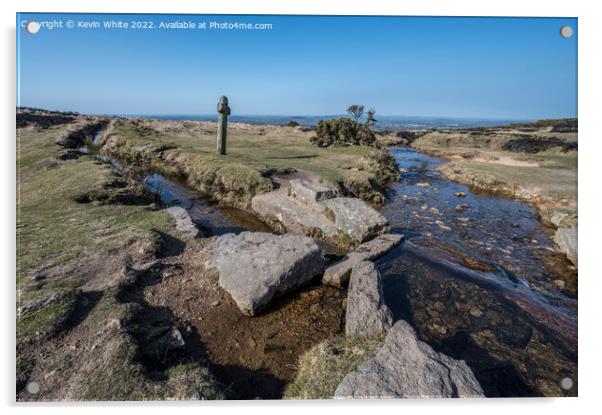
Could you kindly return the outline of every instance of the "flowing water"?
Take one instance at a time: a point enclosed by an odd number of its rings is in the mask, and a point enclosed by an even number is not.
[[[397,317],[411,321],[421,338],[439,350],[468,362],[488,396],[563,395],[576,396],[577,346],[577,304],[574,291],[557,289],[554,281],[574,280],[576,272],[566,260],[553,251],[552,232],[540,223],[534,209],[525,204],[505,198],[473,192],[466,186],[450,181],[435,170],[443,161],[406,148],[392,148],[391,152],[402,170],[401,179],[391,190],[382,212],[388,218],[394,232],[405,233],[407,241],[378,262],[383,275],[386,301]],[[574,386],[567,390],[560,386],[563,378],[571,378]]]
[[[144,180],[147,187],[151,192],[157,194],[163,207],[180,206],[187,210],[195,224],[207,235],[222,235],[228,233],[239,233],[247,230],[254,231],[271,232],[269,227],[249,213],[240,209],[221,207],[208,202],[198,193],[183,184],[156,173],[150,173]]]
[[[567,261],[553,251],[552,232],[541,224],[534,209],[517,201],[471,191],[468,187],[448,180],[434,169],[444,161],[406,148],[391,148],[391,152],[402,171],[401,179],[390,191],[382,212],[390,222],[393,232],[406,234],[406,242],[377,262],[383,276],[386,303],[397,318],[403,318],[412,324],[421,338],[438,350],[468,363],[488,396],[575,396],[577,392],[577,313],[576,290],[558,289],[555,281],[576,281],[576,272]],[[247,230],[269,232],[269,228],[249,213],[238,209],[223,208],[207,202],[198,193],[179,182],[151,172],[144,179],[147,188],[158,196],[163,206],[182,206],[206,234],[216,235]],[[568,389],[561,387],[562,379],[571,378],[573,385]],[[105,158],[117,169],[125,168],[123,164]]]

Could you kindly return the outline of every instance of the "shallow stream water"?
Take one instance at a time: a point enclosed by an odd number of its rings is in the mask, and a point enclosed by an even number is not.
[[[221,235],[228,233],[239,233],[246,230],[255,231],[271,232],[270,228],[258,219],[241,209],[221,207],[204,200],[200,194],[175,180],[169,179],[157,173],[150,173],[144,180],[147,187],[151,192],[157,194],[164,207],[179,206],[187,210],[195,224],[208,236]]]
[[[378,262],[384,281],[386,301],[397,318],[404,318],[412,323],[421,338],[439,350],[468,362],[488,396],[575,395],[577,363],[577,305],[575,292],[559,289],[553,282],[576,279],[576,272],[569,262],[553,250],[552,231],[540,224],[536,211],[525,203],[472,191],[467,186],[450,181],[434,169],[445,161],[405,148],[391,148],[391,153],[396,159],[402,172],[400,181],[392,187],[382,212],[391,223],[392,231],[406,235],[406,242]],[[571,378],[573,388],[564,389],[560,386],[563,378]]]
[[[401,180],[391,188],[382,211],[392,225],[392,232],[406,234],[406,242],[377,262],[383,276],[385,299],[396,319],[403,318],[412,324],[421,338],[436,349],[468,363],[488,396],[575,396],[577,392],[577,304],[575,291],[558,288],[553,282],[576,280],[576,270],[553,249],[552,230],[541,225],[535,210],[524,203],[472,191],[466,186],[450,181],[435,170],[443,161],[402,147],[389,149],[402,170]],[[158,196],[163,206],[180,206],[186,209],[205,235],[219,235],[247,230],[270,232],[268,227],[245,211],[219,207],[204,200],[198,193],[179,182],[151,172],[144,179],[147,188]],[[564,390],[560,385],[569,378],[573,387]],[[105,159],[118,169],[125,167],[117,161]]]

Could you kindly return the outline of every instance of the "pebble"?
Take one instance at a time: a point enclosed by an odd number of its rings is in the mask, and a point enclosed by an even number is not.
[[[435,223],[439,228],[440,228],[447,231],[451,231],[452,229],[443,222],[439,220],[435,221]]]
[[[459,213],[470,207],[469,205],[465,204],[458,204],[460,205],[456,205],[455,210]]]

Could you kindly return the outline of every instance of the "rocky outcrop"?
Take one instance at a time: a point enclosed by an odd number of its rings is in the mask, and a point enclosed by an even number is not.
[[[578,230],[577,225],[573,227],[562,227],[557,229],[554,236],[554,240],[560,252],[564,253],[567,257],[573,264],[578,265]]]
[[[323,284],[333,286],[340,287],[348,282],[353,266],[365,260],[373,261],[379,258],[401,243],[405,236],[398,234],[384,234],[364,243],[335,263],[329,266],[325,271],[323,278]]]
[[[472,371],[464,361],[453,359],[443,354],[435,352],[430,346],[418,339],[416,333],[408,323],[400,319],[389,331],[382,347],[373,358],[362,364],[355,370],[345,376],[335,391],[335,398],[427,398],[484,397],[483,392]]]
[[[354,266],[351,275],[348,293],[346,316],[345,334],[348,336],[363,335],[368,335],[387,331],[393,325],[393,318],[390,310],[384,303],[382,280],[381,276],[373,263],[369,261],[362,261]]]
[[[337,197],[337,191],[303,179],[293,179],[283,183],[280,188],[274,191],[254,196],[251,202],[251,208],[262,219],[280,231],[284,232],[311,236],[340,245],[348,245],[352,243],[360,243],[388,231],[388,222],[382,215],[366,203],[359,199],[346,197]]]
[[[166,211],[172,218],[174,220],[176,229],[193,237],[198,237],[202,236],[201,232],[194,223],[190,215],[187,210],[182,207],[178,206],[173,206],[166,209]]]
[[[213,257],[205,266],[216,269],[219,277],[219,285],[230,294],[242,313],[251,316],[256,314],[268,305],[272,299],[297,288],[323,272],[324,266],[322,254],[314,240],[308,237],[296,235],[276,235],[258,232],[244,232],[240,234],[226,234],[216,239],[212,245]]]

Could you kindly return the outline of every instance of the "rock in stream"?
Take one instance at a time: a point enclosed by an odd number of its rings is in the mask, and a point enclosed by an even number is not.
[[[392,326],[393,320],[391,312],[384,302],[382,279],[380,274],[373,263],[369,261],[362,261],[355,265],[352,272],[349,286],[346,316],[345,334],[348,336],[361,335],[367,335],[382,332],[386,332]]]
[[[484,397],[483,392],[472,371],[464,361],[453,359],[446,355],[436,352],[428,345],[418,339],[416,333],[407,322],[400,320],[390,330],[381,349],[376,353],[375,357],[367,361],[345,376],[335,391],[335,398],[435,398]]]

